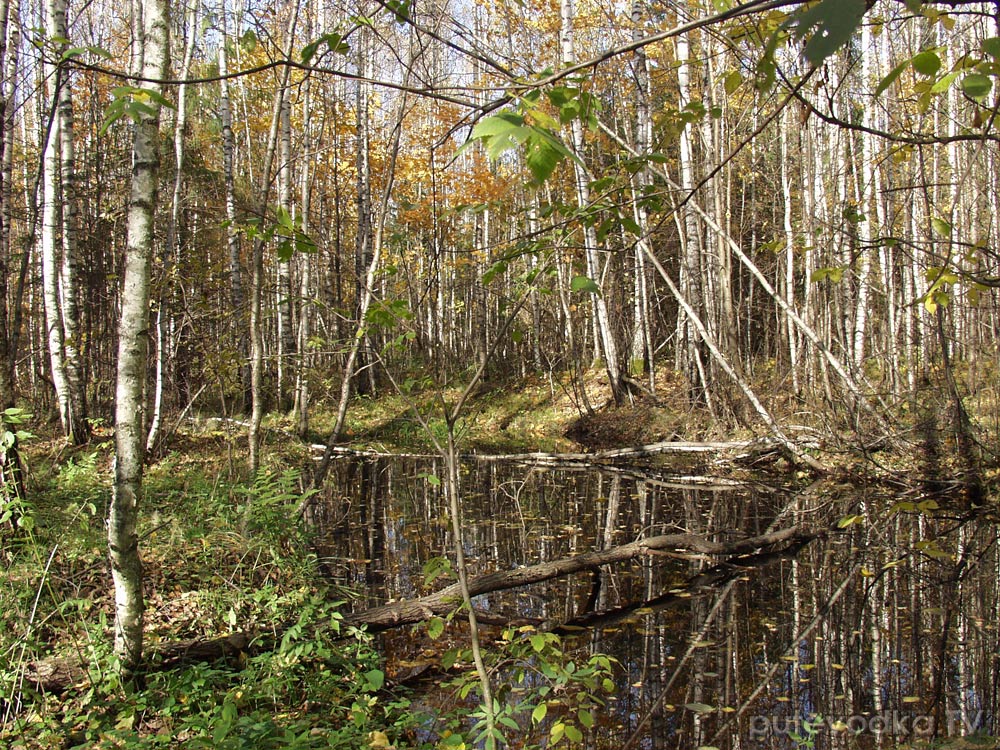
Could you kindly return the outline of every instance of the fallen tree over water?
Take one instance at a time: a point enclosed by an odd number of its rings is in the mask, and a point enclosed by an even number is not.
[[[687,593],[696,588],[710,586],[777,559],[784,559],[794,554],[804,545],[825,533],[795,526],[752,537],[722,542],[712,541],[696,534],[682,533],[653,536],[604,550],[595,551],[525,567],[482,575],[468,580],[472,597],[494,592],[514,589],[651,555],[674,556],[691,554],[727,558],[690,579],[684,589]],[[158,644],[147,654],[145,669],[147,673],[173,669],[185,664],[231,658],[236,664],[242,654],[263,652],[275,647],[290,623],[273,630],[236,632],[211,639],[198,639]],[[462,599],[457,582],[427,596],[390,603],[345,616],[342,623],[376,632],[422,622],[434,616],[447,615],[460,605]],[[26,666],[23,683],[25,687],[45,692],[62,692],[75,685],[84,685],[92,679],[88,663],[77,656],[48,658]],[[582,614],[579,620],[568,623],[553,623],[552,628],[600,624],[602,618],[623,617],[632,607],[613,612]],[[485,624],[505,624],[495,614],[485,613],[479,619]],[[664,595],[657,603],[664,606],[681,597],[675,591]]]
[[[714,542],[696,534],[682,533],[655,536],[600,551],[595,551],[525,567],[482,575],[469,580],[469,593],[474,597],[489,593],[517,588],[581,572],[593,571],[603,566],[655,554],[694,553],[701,555],[730,556],[749,554],[781,544],[803,543],[817,537],[820,532],[810,532],[798,527],[791,527],[762,535],[728,542]],[[457,583],[426,596],[386,604],[345,617],[345,623],[357,626],[366,625],[371,632],[422,622],[433,616],[448,614],[461,602],[461,594]]]

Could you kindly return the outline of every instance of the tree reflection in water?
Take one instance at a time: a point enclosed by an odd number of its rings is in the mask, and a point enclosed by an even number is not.
[[[996,732],[1000,686],[996,665],[1000,611],[1000,553],[994,521],[950,509],[947,499],[928,500],[916,488],[888,494],[882,489],[813,486],[770,488],[758,483],[692,483],[657,469],[540,468],[511,463],[474,461],[463,464],[464,540],[472,574],[509,569],[610,547],[655,534],[689,532],[722,542],[797,524],[834,530],[803,547],[798,555],[705,589],[683,591],[687,579],[719,561],[698,555],[648,555],[639,561],[479,598],[476,606],[496,616],[530,618],[555,626],[591,609],[601,612],[674,593],[679,595],[664,608],[644,609],[614,626],[588,629],[571,639],[576,650],[612,654],[620,663],[617,692],[591,731],[590,745],[597,748],[792,747],[811,740],[818,747],[877,747],[924,737]],[[432,459],[344,459],[337,461],[322,499],[309,509],[323,568],[332,580],[358,591],[355,610],[428,592],[445,584],[444,578],[425,587],[424,568],[432,559],[448,555],[453,543],[442,489],[433,479],[443,467]],[[404,629],[382,635],[387,672],[400,674],[433,660],[463,634],[458,627],[432,642],[421,629]]]

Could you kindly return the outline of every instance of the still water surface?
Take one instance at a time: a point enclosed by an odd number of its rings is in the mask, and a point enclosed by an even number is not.
[[[473,574],[531,565],[664,533],[689,532],[722,542],[794,525],[832,530],[791,557],[741,571],[731,580],[703,589],[687,590],[687,580],[720,560],[692,555],[657,555],[602,570],[599,587],[590,573],[478,598],[475,606],[499,618],[530,618],[550,625],[565,622],[587,610],[607,611],[679,591],[683,596],[663,608],[641,610],[622,624],[588,630],[566,640],[579,662],[598,651],[617,658],[616,688],[584,740],[593,748],[783,748],[811,741],[821,748],[893,746],[931,734],[950,736],[996,731],[1000,690],[1000,556],[995,523],[979,514],[963,513],[918,488],[868,488],[695,481],[652,467],[553,468],[494,461],[469,461],[462,467],[463,547]],[[332,580],[361,593],[354,610],[431,592],[445,582],[424,586],[427,564],[455,549],[446,500],[436,477],[444,475],[443,465],[432,459],[339,459],[323,498],[312,510],[323,568]],[[406,628],[382,635],[387,674],[403,674],[436,659],[462,634],[460,628],[433,642],[422,628]],[[524,720],[525,735],[514,744],[544,742],[556,713],[535,730]]]

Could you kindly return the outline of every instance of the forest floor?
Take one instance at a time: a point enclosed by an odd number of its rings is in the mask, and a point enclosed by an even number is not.
[[[481,387],[469,401],[458,429],[462,450],[479,453],[572,452],[641,445],[668,440],[709,441],[748,439],[755,431],[734,425],[734,419],[719,419],[704,407],[692,406],[678,378],[669,372],[657,372],[655,395],[641,392],[619,405],[614,404],[603,372],[593,371],[574,387],[569,381],[536,377]],[[389,393],[374,398],[362,396],[351,400],[342,444],[352,447],[394,451],[434,451],[434,439],[445,437],[444,407],[458,399],[458,389],[430,390],[404,395]],[[311,428],[307,441],[323,444],[331,430],[334,416],[331,405],[322,405],[311,414]],[[285,433],[293,430],[292,418],[272,416],[267,425]],[[415,417],[415,409],[422,414],[426,427]]]

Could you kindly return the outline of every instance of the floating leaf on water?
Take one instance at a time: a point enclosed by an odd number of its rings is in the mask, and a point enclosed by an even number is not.
[[[714,712],[716,709],[715,707],[704,703],[695,702],[685,704],[685,708],[699,714]]]

